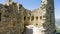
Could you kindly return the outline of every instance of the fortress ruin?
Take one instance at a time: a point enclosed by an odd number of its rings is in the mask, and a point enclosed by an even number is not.
[[[55,20],[54,9],[54,0],[41,0],[41,7],[40,7],[37,9],[32,10],[32,11],[24,8],[23,5],[15,2],[12,2],[12,0],[7,0],[5,4],[0,4],[0,34],[56,34],[55,24]]]

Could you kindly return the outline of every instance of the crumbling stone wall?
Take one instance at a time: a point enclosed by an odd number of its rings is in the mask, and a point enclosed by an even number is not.
[[[28,34],[29,33],[29,34],[34,34],[35,33],[36,34],[38,30],[38,34],[55,34],[56,30],[55,30],[55,18],[54,17],[56,17],[54,16],[54,3],[53,0],[42,0],[42,2],[41,2],[41,7],[37,9],[31,11],[24,8],[23,5],[14,2],[12,2],[13,3],[8,5],[6,3],[4,6],[3,4],[0,4],[0,34]],[[37,29],[37,31],[34,30]],[[30,33],[29,32],[30,32]]]
[[[22,5],[19,5],[19,9],[20,9],[18,13],[18,9],[17,6],[18,8],[17,3],[12,3],[12,4],[8,6],[6,5],[2,5],[1,3],[0,7],[0,11],[1,15],[0,18],[1,16],[0,27],[0,34],[21,34],[23,32],[24,28],[23,16],[24,8]]]

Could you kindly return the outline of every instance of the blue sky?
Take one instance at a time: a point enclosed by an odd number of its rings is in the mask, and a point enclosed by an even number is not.
[[[42,0],[12,0],[21,4],[26,8],[30,10],[32,10],[40,7],[40,1]],[[60,0],[54,0],[55,4],[55,17],[56,19],[60,18],[60,14],[59,16],[60,13],[60,9],[59,11],[60,7]],[[5,0],[0,0],[0,3],[4,3],[3,4],[7,1]]]

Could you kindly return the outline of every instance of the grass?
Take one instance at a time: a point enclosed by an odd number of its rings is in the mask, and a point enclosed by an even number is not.
[[[60,29],[58,28],[56,29],[58,33],[60,33]]]

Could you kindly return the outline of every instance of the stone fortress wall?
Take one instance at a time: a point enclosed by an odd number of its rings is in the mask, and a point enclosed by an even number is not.
[[[38,32],[36,33],[41,34],[55,34],[56,30],[55,29],[55,20],[54,16],[55,18],[54,13],[54,4],[53,0],[42,0],[41,3],[41,7],[37,9],[32,10],[32,11],[24,8],[23,5],[13,2],[8,3],[8,0],[6,4],[0,4],[0,34],[29,34],[27,33],[32,34],[37,34],[33,32],[35,32],[34,28],[35,26]],[[26,32],[31,30],[27,30],[31,28],[27,28],[27,26],[29,26],[30,24],[32,29],[33,28],[31,32]]]

